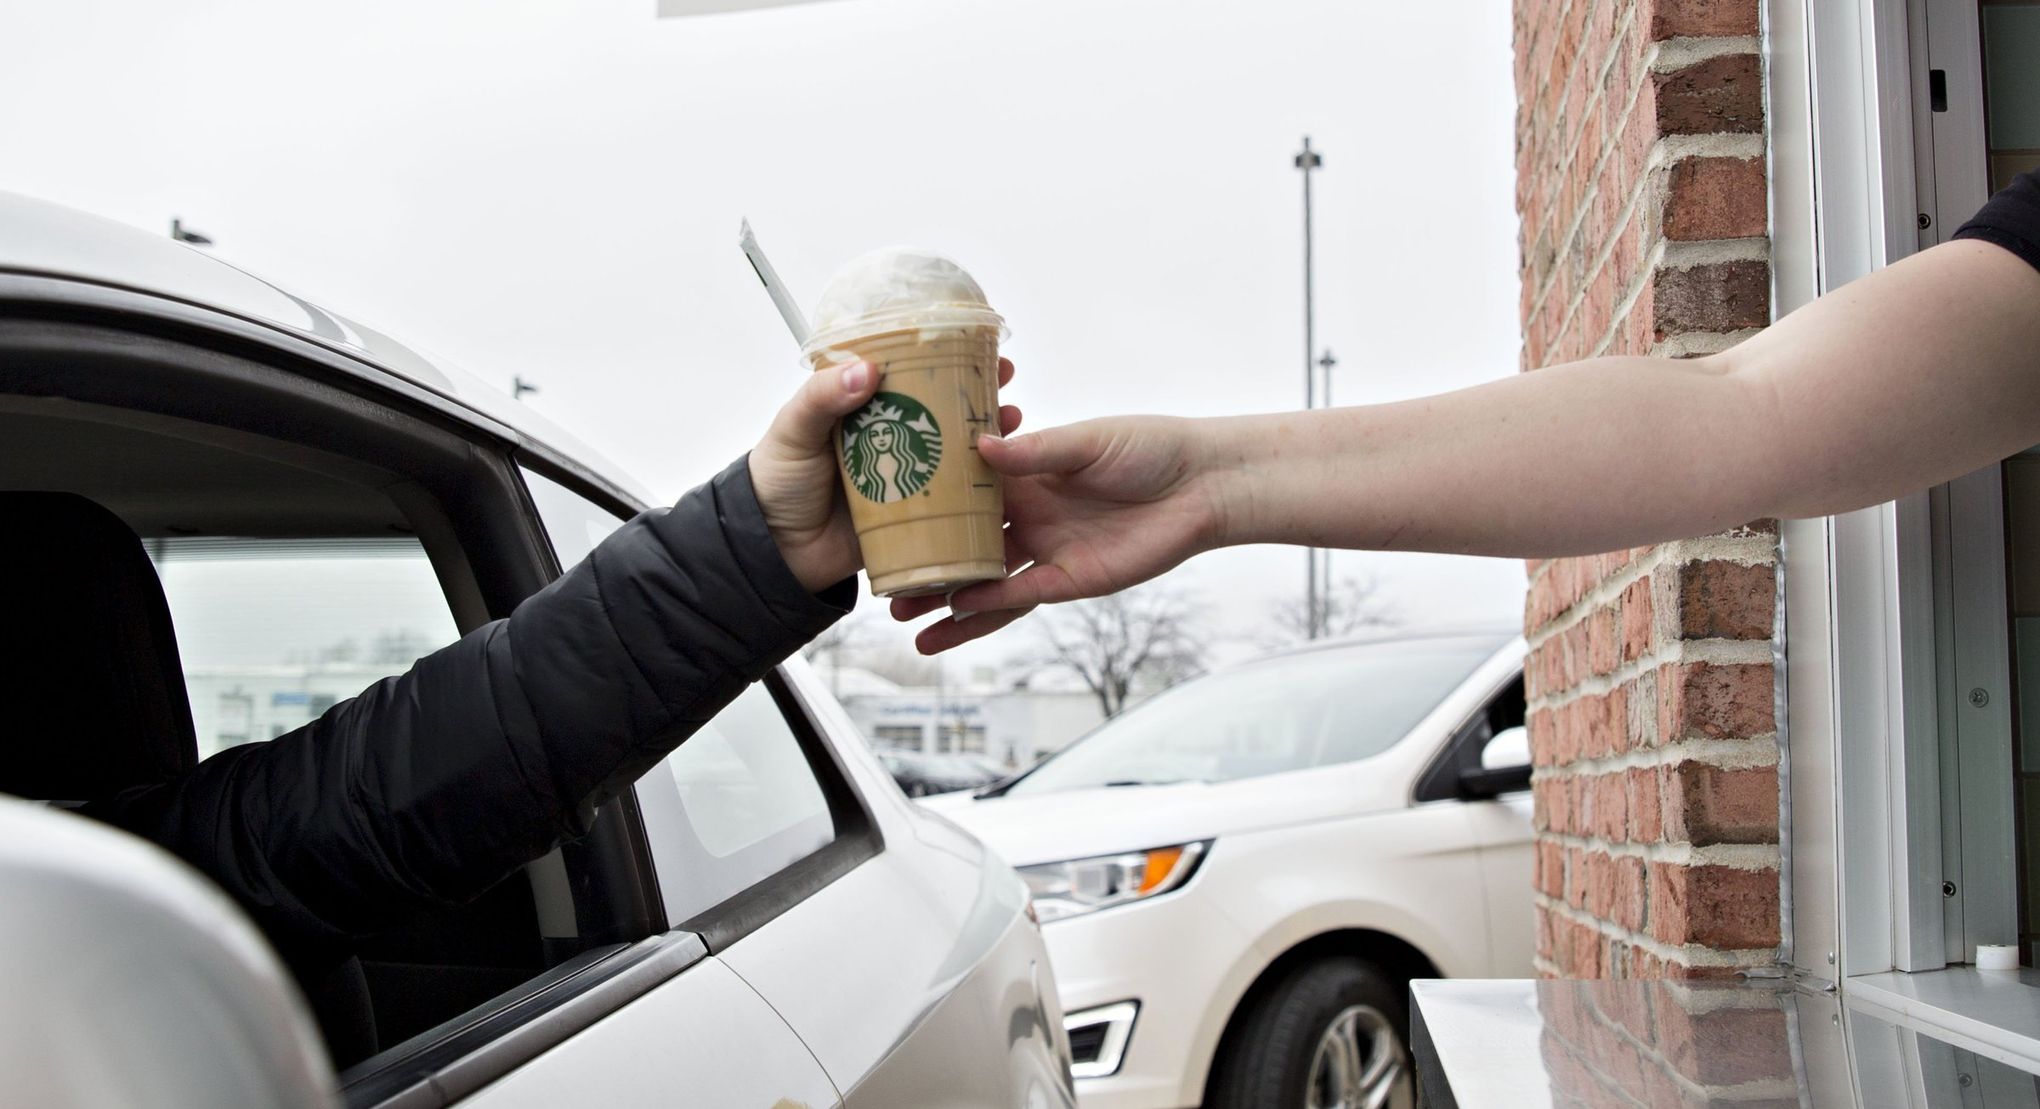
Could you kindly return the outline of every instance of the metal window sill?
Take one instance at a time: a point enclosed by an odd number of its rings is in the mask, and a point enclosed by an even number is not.
[[[1961,966],[1932,971],[1876,973],[1846,978],[1840,989],[1847,1009],[1872,1015],[2023,1070],[2040,1072],[2040,971],[2025,968],[2015,971],[1980,971],[1972,967]]]

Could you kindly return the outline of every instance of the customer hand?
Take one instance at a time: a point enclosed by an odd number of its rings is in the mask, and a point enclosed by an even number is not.
[[[1213,477],[1212,446],[1190,420],[1160,417],[1098,419],[1013,439],[981,437],[978,453],[1004,476],[1008,565],[1013,577],[960,590],[947,601],[960,618],[932,624],[916,637],[919,650],[932,654],[997,630],[1039,605],[1107,594],[1146,581],[1220,541],[1225,517]],[[892,603],[894,617],[906,621],[942,606],[943,598],[900,598]]]
[[[813,373],[782,409],[749,458],[752,485],[768,526],[786,563],[804,587],[817,593],[855,573],[863,565],[839,480],[834,441],[836,422],[862,405],[877,389],[879,374],[870,363],[861,362]],[[1008,433],[1019,426],[1020,411],[1007,405],[1000,412],[1001,431]],[[1000,386],[1011,382],[1012,362],[1000,360]]]

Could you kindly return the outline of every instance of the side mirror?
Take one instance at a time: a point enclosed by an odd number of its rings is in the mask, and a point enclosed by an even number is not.
[[[0,979],[7,986],[0,1008],[0,1074],[7,1075],[5,1101],[60,1109],[109,1104],[144,1104],[175,1109],[338,1105],[333,1075],[313,1025],[284,969],[255,930],[214,887],[165,852],[110,828],[28,802],[0,798],[0,895],[7,907],[0,924]]]
[[[1481,768],[1498,769],[1524,767],[1532,764],[1527,727],[1517,726],[1505,730],[1492,737],[1483,749],[1480,762]]]
[[[1533,769],[1526,728],[1520,726],[1507,729],[1492,737],[1482,749],[1479,765],[1463,768],[1458,777],[1459,794],[1466,799],[1488,799],[1529,788]]]

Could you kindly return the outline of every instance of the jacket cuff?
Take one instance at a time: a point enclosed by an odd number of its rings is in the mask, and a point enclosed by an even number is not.
[[[795,576],[770,533],[752,483],[747,454],[734,461],[709,484],[718,517],[739,570],[755,595],[780,625],[797,634],[806,642],[852,610],[857,600],[857,580],[854,574],[818,593],[810,593]]]

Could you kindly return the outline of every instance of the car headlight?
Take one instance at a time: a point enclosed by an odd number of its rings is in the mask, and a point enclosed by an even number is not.
[[[1210,840],[1146,850],[1022,867],[1018,870],[1029,887],[1032,903],[1041,923],[1046,923],[1166,893],[1183,885],[1191,877],[1208,848]]]

